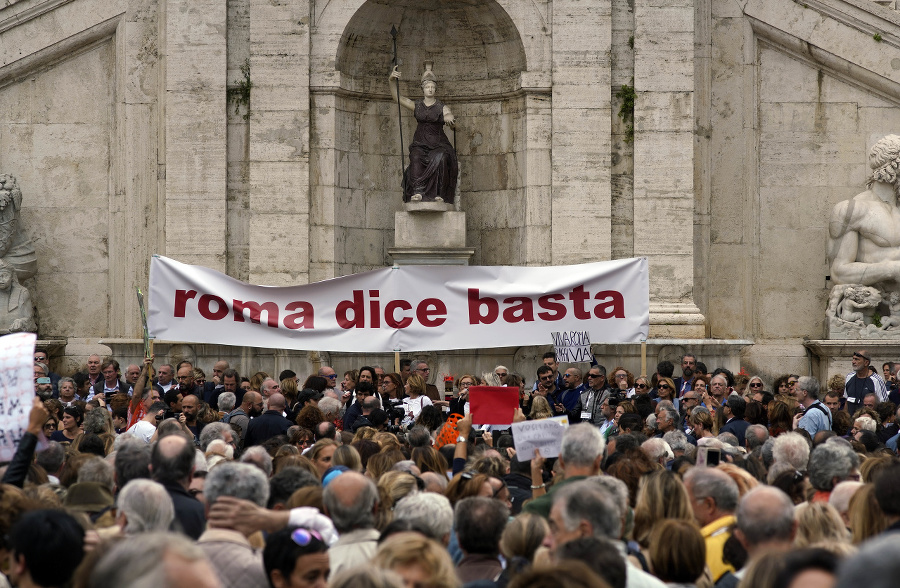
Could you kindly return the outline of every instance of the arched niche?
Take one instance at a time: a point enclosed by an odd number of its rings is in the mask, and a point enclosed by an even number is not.
[[[386,250],[393,246],[394,212],[401,209],[401,158],[399,126],[403,128],[404,160],[416,125],[411,113],[404,109],[398,126],[398,104],[391,99],[387,80],[391,65],[391,27],[398,26],[398,49],[403,75],[400,92],[414,99],[421,97],[420,77],[426,60],[432,60],[438,80],[438,97],[449,105],[459,121],[455,137],[447,131],[459,154],[462,209],[467,212],[467,242],[477,249],[473,263],[496,265],[526,262],[519,254],[525,235],[526,164],[529,132],[530,90],[523,88],[523,73],[528,72],[528,59],[519,28],[497,0],[366,0],[349,13],[346,0],[339,11],[350,16],[341,30],[333,20],[338,6],[327,6],[313,36],[314,75],[311,146],[314,165],[312,223],[329,238],[322,241],[334,250],[315,252],[313,263],[333,268],[332,276],[362,271],[391,263]],[[321,53],[330,45],[334,51],[329,57]],[[330,277],[325,269],[318,277]]]
[[[341,72],[341,85],[344,89],[369,94],[385,93],[385,75],[390,66],[392,44],[390,34],[392,26],[398,27],[398,53],[405,73],[405,86],[413,93],[426,60],[435,61],[435,70],[443,81],[441,94],[448,99],[457,98],[463,99],[514,91],[518,87],[520,73],[527,69],[525,50],[516,25],[502,7],[494,0],[368,0],[357,10],[344,29],[336,56],[336,69]]]

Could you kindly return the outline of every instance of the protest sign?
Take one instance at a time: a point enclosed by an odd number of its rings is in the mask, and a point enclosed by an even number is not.
[[[649,326],[649,287],[647,258],[639,258],[557,267],[471,266],[400,266],[341,277],[306,285],[278,288],[245,284],[214,270],[155,256],[151,262],[148,314],[149,335],[161,340],[291,349],[313,349],[352,352],[378,352],[484,348],[545,344],[548,331],[588,333],[591,341],[610,343],[640,342],[646,338]]]
[[[34,355],[36,335],[32,333],[17,333],[0,337],[0,463],[10,461],[14,456],[16,449],[26,430],[34,396]]]
[[[469,395],[470,409],[473,424],[508,425],[512,423],[515,411],[519,406],[519,389],[515,387],[474,386],[469,388]]]
[[[558,420],[548,418],[512,424],[511,428],[516,454],[521,460],[531,460],[534,456],[534,450],[538,448],[543,458],[553,458],[559,456],[563,435],[566,429]]]
[[[591,348],[590,335],[589,331],[572,331],[568,332],[552,332],[551,336],[553,340],[554,348],[556,355],[556,360],[560,363],[567,363],[590,362],[593,356]]]

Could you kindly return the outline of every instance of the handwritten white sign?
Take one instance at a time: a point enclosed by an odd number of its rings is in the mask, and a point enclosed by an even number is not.
[[[533,458],[535,449],[539,449],[542,457],[547,458],[558,457],[561,447],[562,438],[566,427],[559,421],[555,419],[538,419],[540,420],[529,421],[511,424],[515,451],[520,460],[526,461]]]
[[[590,331],[564,331],[562,332],[551,332],[551,336],[553,340],[557,361],[560,363],[569,363],[590,362],[592,357],[590,335]]]
[[[32,333],[17,333],[0,337],[0,463],[11,461],[18,445],[25,433],[34,396],[34,374],[33,369],[36,335]]]

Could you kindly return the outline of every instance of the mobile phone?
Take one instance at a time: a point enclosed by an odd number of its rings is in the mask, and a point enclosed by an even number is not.
[[[702,467],[715,467],[719,465],[721,456],[721,451],[719,448],[705,447],[698,447],[696,465]]]

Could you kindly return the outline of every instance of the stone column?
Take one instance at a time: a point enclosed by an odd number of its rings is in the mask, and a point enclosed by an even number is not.
[[[634,218],[642,227],[634,232],[634,255],[649,257],[651,314],[651,337],[698,338],[705,336],[705,320],[694,301],[694,0],[635,0],[635,67]]]
[[[169,0],[165,5],[165,150],[165,198],[166,254],[182,262],[201,265],[221,271],[225,270],[227,208],[226,203],[227,158],[226,149],[226,44],[227,12],[225,3],[212,0]]]
[[[552,198],[549,210],[535,210],[540,214],[551,214],[551,264],[571,264],[610,258],[611,228],[610,142],[611,114],[609,95],[611,76],[609,57],[611,48],[612,22],[610,0],[597,0],[589,3],[577,0],[555,0],[552,9]]]
[[[309,38],[310,5],[308,0],[288,1],[250,0],[250,44],[252,89],[251,93],[250,152],[250,223],[249,278],[252,283],[280,286],[308,283],[309,279]]]

